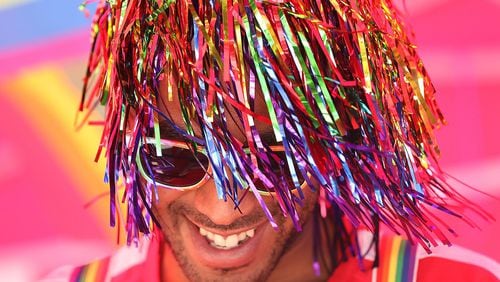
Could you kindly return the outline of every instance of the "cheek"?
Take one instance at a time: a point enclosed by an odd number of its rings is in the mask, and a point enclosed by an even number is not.
[[[312,209],[317,202],[318,201],[319,193],[320,188],[319,187],[314,190],[316,191],[312,191],[309,187],[306,187],[303,192],[304,192],[304,208],[305,210],[310,209]]]
[[[186,192],[166,189],[164,188],[158,188],[158,200],[153,202],[153,211],[156,217],[163,226],[168,219],[172,217],[169,210],[170,205],[176,201],[180,198],[185,195]]]
[[[300,200],[300,205],[298,201],[295,206],[300,220],[300,224],[303,225],[309,218],[313,212],[314,208],[317,203],[319,195],[319,187],[314,192],[308,187],[304,187],[303,190],[304,198]],[[295,228],[292,220],[290,216],[285,217],[283,213],[277,200],[269,196],[264,196],[263,198],[266,205],[272,214],[278,225],[287,229],[290,227]],[[300,198],[298,191],[294,191],[295,197]]]
[[[302,199],[301,205],[296,204],[297,210],[297,212],[299,216],[301,225],[302,225],[308,220],[312,213],[316,204],[317,204],[319,195],[319,188],[315,188],[317,190],[313,191],[308,187],[303,188],[304,199]],[[298,192],[295,196],[299,197]]]

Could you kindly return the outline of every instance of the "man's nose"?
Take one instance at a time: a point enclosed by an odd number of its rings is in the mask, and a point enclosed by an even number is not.
[[[237,207],[235,209],[235,204],[229,196],[226,201],[218,199],[215,182],[211,179],[201,187],[195,191],[194,207],[200,212],[209,217],[212,222],[219,225],[228,225],[232,223],[237,219],[245,215],[249,215],[254,209],[259,208],[255,197],[249,192]],[[239,190],[239,198],[243,195],[244,190]]]

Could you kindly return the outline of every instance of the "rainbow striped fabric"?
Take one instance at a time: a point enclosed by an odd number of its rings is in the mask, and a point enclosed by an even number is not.
[[[379,266],[376,272],[376,277],[375,281],[380,282],[403,282],[414,281],[416,276],[416,260],[417,246],[410,243],[409,241],[405,240],[400,236],[384,236],[381,241],[380,248],[381,257]]]
[[[100,260],[95,261],[91,263],[74,269],[71,276],[70,281],[73,282],[96,282],[105,281],[106,276],[110,260],[110,257]]]

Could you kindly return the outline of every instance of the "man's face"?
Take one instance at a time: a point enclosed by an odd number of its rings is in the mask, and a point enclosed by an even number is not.
[[[230,199],[226,202],[218,200],[214,181],[211,179],[197,189],[182,192],[163,188],[159,188],[159,201],[154,204],[154,212],[159,221],[164,235],[170,246],[177,261],[186,277],[193,281],[211,281],[262,280],[269,276],[274,268],[298,234],[295,229],[290,219],[285,219],[276,202],[269,196],[264,196],[265,201],[279,227],[279,232],[273,229],[253,194],[249,193],[243,200],[239,206],[239,210],[234,208],[234,204]],[[168,101],[165,97],[159,109],[168,114],[179,127],[185,128],[181,115],[179,103],[175,97],[173,101]],[[306,198],[302,207],[297,207],[302,222],[306,221],[312,211],[316,198],[315,194],[307,187],[305,190]],[[238,122],[232,121],[228,123],[232,135],[244,142]],[[258,98],[256,102],[256,113],[265,114],[262,98]],[[270,133],[272,129],[270,125],[258,126],[259,133]],[[195,132],[199,135],[199,127],[194,123]]]

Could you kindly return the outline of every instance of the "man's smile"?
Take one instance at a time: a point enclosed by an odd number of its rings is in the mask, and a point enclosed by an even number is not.
[[[232,269],[244,267],[256,259],[256,251],[261,242],[264,233],[269,232],[274,232],[267,221],[263,220],[257,224],[252,224],[246,227],[241,227],[237,229],[231,229],[223,228],[219,229],[206,226],[193,222],[190,218],[186,216],[185,226],[188,228],[181,228],[181,232],[186,231],[190,233],[184,235],[187,253],[191,253],[193,257],[204,265],[213,269]]]
[[[216,233],[213,233],[201,227],[199,230],[201,235],[206,237],[209,241],[212,246],[221,249],[231,249],[238,246],[244,242],[249,238],[253,237],[255,233],[255,229],[251,229],[234,234],[226,236],[221,235]]]

